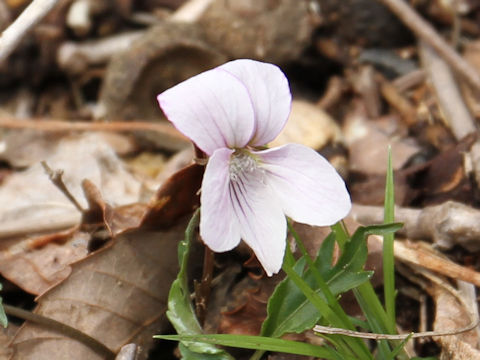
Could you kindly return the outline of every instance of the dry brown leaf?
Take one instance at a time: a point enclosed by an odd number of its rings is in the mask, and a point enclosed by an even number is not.
[[[12,350],[8,345],[13,337],[13,329],[16,327],[9,324],[8,328],[5,329],[3,328],[0,329],[0,359],[7,359],[11,356],[13,351]]]
[[[289,120],[280,134],[271,144],[273,146],[280,146],[289,143],[300,143],[304,145],[318,150],[330,143],[335,143],[341,141],[341,130],[332,117],[330,116],[320,108],[308,102],[299,100],[293,100],[291,112]]]
[[[279,280],[278,278],[267,278],[264,276],[258,279],[247,277],[233,286],[229,294],[227,306],[230,310],[222,312],[217,331],[221,333],[232,334],[259,335],[262,323],[267,315],[266,306],[269,298]]]
[[[141,221],[147,210],[147,204],[137,203],[114,208],[105,202],[102,195],[97,187],[89,180],[85,179],[82,184],[89,207],[87,211],[83,212],[82,227],[92,227],[105,226],[112,238],[127,230],[136,228],[140,225]]]
[[[177,219],[183,215],[191,213],[199,204],[199,191],[205,167],[197,164],[192,164],[173,174],[167,181],[165,181],[149,204],[149,208],[142,220],[142,226],[156,228],[156,229],[168,227]]]
[[[135,343],[147,350],[142,353],[144,358],[152,342],[152,335],[161,332],[167,325],[165,317],[166,303],[171,282],[175,279],[178,266],[176,252],[177,244],[183,237],[187,219],[179,220],[183,215],[188,215],[198,204],[198,190],[204,168],[194,164],[180,171],[167,180],[152,201],[141,227],[124,233],[101,250],[72,265],[72,272],[68,278],[39,297],[36,313],[70,325],[100,341],[115,352],[128,343]],[[45,358],[94,359],[101,358],[83,344],[27,322],[18,333],[13,345],[16,353],[13,359],[41,359]],[[139,223],[143,211],[137,211],[133,220],[125,220],[126,213],[120,208],[111,208],[103,199],[96,186],[86,180],[84,187],[90,208],[85,218],[104,224],[113,235]],[[168,229],[163,232],[145,229]]]
[[[452,331],[469,325],[474,320],[470,311],[452,293],[448,291],[442,286],[433,283],[432,294],[436,304],[436,310],[434,326],[434,331]],[[449,336],[438,337],[434,338],[442,347],[442,351],[441,360],[468,360],[480,358],[480,352],[478,349],[478,337],[476,331],[473,330],[466,333]]]
[[[0,188],[0,201],[2,205],[0,212],[0,237],[6,237],[50,230],[64,229],[80,223],[80,214],[65,196],[51,182],[41,165],[37,163],[24,171],[13,174],[6,179]],[[57,146],[55,152],[45,159],[49,166],[54,170],[64,170],[63,180],[70,191],[84,208],[87,204],[81,184],[83,179],[87,178],[99,188],[107,202],[115,206],[137,202],[140,195],[141,185],[135,178],[124,169],[123,165],[110,147],[94,134],[63,138]]]
[[[176,253],[177,244],[183,237],[186,221],[181,222],[165,232],[147,232],[143,230],[137,230],[124,234],[108,246],[72,265],[72,272],[68,279],[39,297],[35,312],[42,315],[70,325],[95,338],[117,353],[124,344],[135,342],[144,348],[143,359],[152,343],[152,335],[162,332],[168,326],[165,318],[166,302],[170,285],[176,275],[178,265]],[[16,353],[11,359],[102,359],[97,354],[82,344],[53,331],[45,329],[27,322],[19,331],[12,345]]]
[[[51,242],[41,247],[35,247],[36,238],[20,240],[16,239],[0,241],[0,271],[3,276],[27,292],[32,294],[39,295],[55,284],[67,277],[70,272],[69,264],[82,258],[87,255],[87,242],[90,236],[84,233],[77,233],[73,236],[70,236],[69,240],[62,244]]]
[[[404,140],[398,140],[395,127],[391,130],[387,128],[382,128],[378,122],[373,122],[368,119],[363,105],[357,104],[353,111],[347,117],[344,129],[345,140],[349,148],[350,160],[350,170],[368,174],[379,174],[384,175],[387,169],[388,147],[390,144],[392,148],[392,165],[394,170],[400,169],[407,161],[411,156],[419,151],[419,147],[412,143],[409,143]]]

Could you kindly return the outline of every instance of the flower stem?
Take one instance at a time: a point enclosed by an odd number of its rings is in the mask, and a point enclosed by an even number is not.
[[[200,282],[196,281],[194,282],[195,296],[195,307],[196,313],[198,320],[202,326],[204,322],[206,314],[207,307],[210,294],[212,277],[214,265],[214,253],[209,247],[205,245],[204,248],[204,257],[202,278],[201,278]]]

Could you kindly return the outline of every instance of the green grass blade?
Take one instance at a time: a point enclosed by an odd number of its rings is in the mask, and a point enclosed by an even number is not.
[[[388,332],[393,334],[396,333],[396,326],[395,299],[396,295],[395,286],[394,259],[394,233],[388,233],[383,235],[383,266],[384,286],[385,308],[388,320],[387,326]],[[389,147],[388,158],[384,206],[384,223],[394,223],[394,208],[395,204],[394,195],[394,185],[391,150]]]
[[[333,349],[326,347],[318,346],[306,343],[267,337],[241,335],[219,334],[214,335],[158,335],[154,338],[169,340],[195,342],[200,342],[225,346],[267,351],[271,351],[309,356],[331,360],[354,360],[354,357],[346,357],[340,354]]]

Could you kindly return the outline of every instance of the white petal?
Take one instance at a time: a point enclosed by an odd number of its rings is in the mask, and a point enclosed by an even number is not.
[[[294,144],[290,144],[256,153],[263,162],[262,167],[267,173],[265,177],[267,183],[274,191],[280,200],[284,213],[294,220],[305,224],[321,226],[332,225],[347,215],[351,207],[351,201],[344,182],[330,163],[315,151],[302,145]]]
[[[262,171],[258,169],[252,172],[246,172],[238,176],[237,180],[231,182],[230,187],[232,202],[240,227],[242,238],[252,249],[265,270],[268,276],[278,272],[281,268],[283,260],[286,243],[286,219],[277,200],[272,192],[265,184]]]
[[[222,252],[230,250],[236,246],[240,241],[241,236],[240,229],[231,201],[229,185],[230,181],[229,170],[229,162],[230,156],[233,150],[227,149],[217,149],[210,158],[207,164],[202,184],[201,195],[201,203],[200,234],[204,242],[215,252]]]
[[[165,91],[157,97],[160,106],[169,120],[173,123],[178,130],[194,141],[199,148],[210,156],[216,149],[228,147],[233,148],[243,148],[250,140],[255,129],[254,111],[249,94],[245,86],[234,76],[222,69],[216,68],[195,76]]]
[[[262,146],[275,139],[285,125],[291,109],[291,95],[287,78],[279,68],[275,65],[246,59],[241,59],[226,63],[220,67],[237,77],[247,88],[254,108],[255,116],[255,133],[250,143],[253,146]]]

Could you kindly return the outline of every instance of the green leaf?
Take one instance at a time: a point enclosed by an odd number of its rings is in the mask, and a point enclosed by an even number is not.
[[[330,270],[332,263],[334,248],[335,248],[336,236],[334,232],[331,232],[324,240],[318,252],[317,258],[315,262],[317,265],[317,267],[321,274],[326,274]]]
[[[7,327],[8,323],[8,319],[5,313],[4,309],[2,305],[3,301],[3,300],[0,296],[0,324],[5,328]],[[0,291],[3,288],[1,282],[0,284]]]
[[[180,342],[179,345],[179,349],[182,356],[182,360],[218,360],[220,355],[216,354],[199,353],[191,351],[188,347],[183,344],[185,343]]]
[[[190,342],[195,341],[226,346],[268,351],[272,351],[316,357],[330,360],[354,360],[354,358],[342,356],[337,352],[331,348],[318,346],[306,343],[260,336],[233,335],[227,334],[219,334],[215,335],[163,335],[154,337],[166,340],[186,341]]]
[[[261,335],[266,336],[279,337],[286,333],[300,333],[311,328],[320,320],[321,316],[317,309],[306,297],[293,281],[287,277],[278,285],[269,300],[267,307],[267,317],[262,325]],[[367,248],[364,239],[361,235],[367,230],[359,233],[355,239],[345,244],[345,251],[340,258],[337,265],[333,268],[331,267],[333,250],[335,241],[334,234],[330,234],[324,241],[314,264],[327,283],[334,296],[356,287],[369,280],[373,273],[361,270],[366,259]],[[303,257],[295,264],[294,270],[315,292],[324,298],[310,269],[302,274],[305,263]],[[359,260],[364,262],[359,264]]]
[[[358,228],[351,238],[345,241],[343,253],[334,267],[331,266],[336,233],[332,232],[324,241],[315,260],[315,266],[327,283],[331,291],[335,296],[354,288],[366,282],[372,276],[372,272],[362,270],[367,258],[368,251],[366,243],[367,236],[373,234],[380,235],[398,230],[403,225],[394,223]],[[276,288],[267,305],[267,317],[262,325],[261,335],[266,336],[279,337],[286,333],[300,333],[311,328],[320,320],[321,316],[315,307],[289,278],[285,278]],[[305,261],[302,257],[295,265],[295,272],[318,294],[323,297],[310,270],[302,274],[302,270],[305,265]]]
[[[190,293],[188,288],[187,269],[190,246],[197,226],[199,222],[199,211],[197,211],[192,218],[185,232],[185,240],[180,242],[178,246],[178,257],[180,266],[180,270],[175,280],[172,284],[169,292],[167,316],[179,335],[197,335],[202,334],[202,329],[196,317],[190,298]],[[210,355],[209,359],[215,359],[220,360],[233,359],[226,352],[210,344],[198,342],[183,342],[184,348],[188,349],[188,359],[201,359],[201,357],[194,357],[193,353]]]

